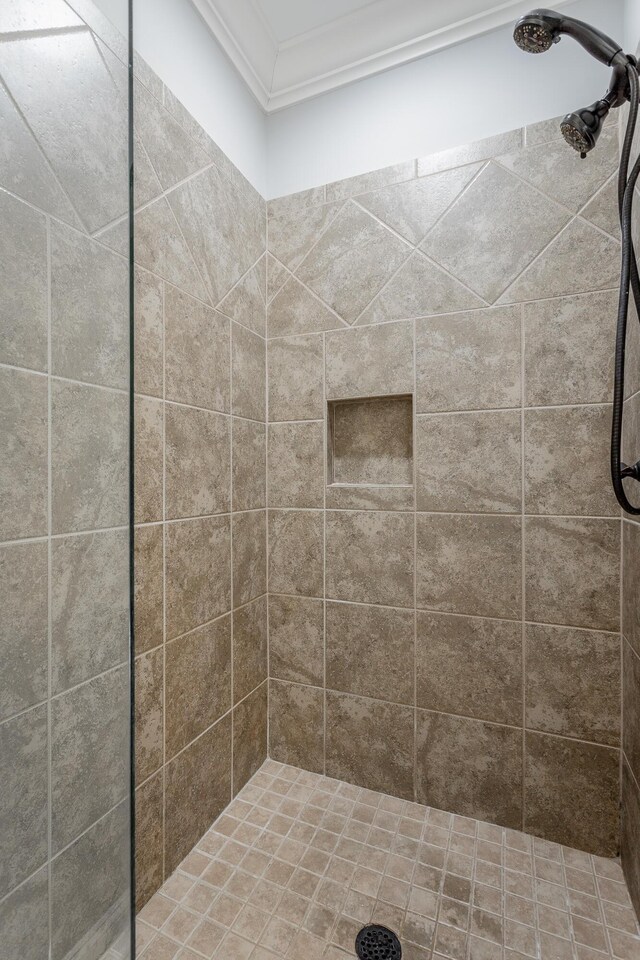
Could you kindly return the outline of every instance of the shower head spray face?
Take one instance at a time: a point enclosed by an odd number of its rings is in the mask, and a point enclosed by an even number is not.
[[[595,147],[602,130],[603,123],[610,109],[610,103],[606,100],[599,100],[590,106],[571,113],[564,117],[560,128],[564,138],[569,145],[584,157]]]
[[[520,19],[516,25],[513,36],[518,47],[525,52],[535,54],[543,53],[549,50],[553,44],[560,39],[554,33],[548,20],[540,16],[531,14]]]

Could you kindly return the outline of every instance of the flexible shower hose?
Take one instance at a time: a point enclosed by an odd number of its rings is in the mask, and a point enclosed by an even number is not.
[[[625,356],[630,289],[633,295],[637,314],[640,321],[640,281],[632,236],[632,208],[635,186],[640,174],[640,153],[629,174],[629,165],[638,115],[639,81],[635,63],[629,63],[627,70],[630,88],[630,111],[620,161],[618,188],[618,196],[622,241],[622,256],[620,294],[618,310],[614,372],[614,388],[611,445],[611,474],[614,491],[619,504],[630,515],[640,515],[640,506],[633,506],[626,495],[623,482],[627,477],[640,481],[640,459],[631,467],[622,462],[621,455],[624,396]]]

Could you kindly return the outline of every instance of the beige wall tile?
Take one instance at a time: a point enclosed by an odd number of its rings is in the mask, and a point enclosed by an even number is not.
[[[231,551],[230,522],[228,518],[209,518],[184,521],[169,524],[166,528],[166,620],[167,640],[178,636],[223,614],[231,609]]]
[[[516,829],[522,828],[522,732],[517,729],[459,717],[419,710],[417,716],[416,773],[417,801]]]
[[[47,545],[44,541],[26,544],[9,544],[0,548],[0,607],[3,611],[0,627],[0,660],[3,666],[0,676],[0,718],[4,720],[45,699],[48,691],[48,578]]]
[[[411,396],[366,400],[330,402],[328,412],[328,479],[328,483],[357,485],[368,484],[413,485],[413,405]]]
[[[250,511],[250,512],[234,514],[232,520],[233,582],[233,606],[237,607],[263,595],[267,590],[266,554],[267,542],[266,511]]]
[[[270,592],[308,596],[321,596],[323,592],[323,513],[316,511],[283,511],[269,510],[269,588]]]
[[[233,715],[233,793],[235,794],[259,768],[267,757],[267,681],[234,708]]]
[[[515,619],[521,617],[521,520],[514,517],[437,515],[419,515],[417,521],[417,602],[419,606],[445,612]]]
[[[618,842],[618,814],[619,752],[612,748],[529,732],[526,735],[525,758],[525,806],[524,829],[549,840],[605,856],[615,856]]]
[[[225,412],[230,411],[230,323],[227,318],[172,286],[165,284],[165,343],[166,399]]]
[[[526,724],[531,729],[617,746],[620,740],[620,641],[618,635],[544,625],[527,624],[525,628],[526,684]]]
[[[47,381],[44,376],[3,368],[0,372],[0,406],[4,412],[0,429],[0,488],[2,492],[3,509],[0,519],[0,539],[5,540],[47,535]]]
[[[326,697],[326,775],[374,790],[385,792],[408,799],[414,799],[413,759],[414,755],[414,710],[409,707],[328,691]]]
[[[264,340],[237,324],[232,324],[232,410],[234,415],[263,422],[266,416],[266,353]]]
[[[315,294],[304,286],[292,275],[288,275],[286,281],[274,298],[270,306],[267,328],[269,337],[290,337],[297,335],[316,333],[345,327],[346,323]]]
[[[235,705],[242,700],[267,678],[268,667],[267,644],[267,597],[263,596],[233,612],[233,701]]]
[[[326,686],[334,690],[345,692],[409,704],[414,702],[414,615],[412,611],[345,603],[328,602],[326,609]]]
[[[522,146],[523,140],[522,129],[516,130],[475,141],[467,145],[456,147],[420,158],[417,162],[418,176],[423,176],[437,171],[491,158]]]
[[[526,403],[530,406],[570,403],[588,403],[605,402],[610,399],[613,368],[613,344],[602,316],[615,316],[617,307],[617,291],[598,292],[551,300],[537,300],[524,305]]]
[[[227,615],[167,644],[165,653],[166,661],[165,701],[166,718],[165,727],[166,757],[168,761],[227,712],[231,705],[231,616]]]
[[[268,434],[268,498],[270,507],[322,507],[324,503],[325,474],[324,465],[325,458],[324,423],[311,421],[304,423],[282,423],[270,424]]]
[[[19,960],[26,955],[45,958],[49,951],[49,895],[48,872],[46,867],[40,870],[19,887],[0,904],[0,927],[3,932],[3,947],[9,960]]]
[[[136,741],[135,745],[136,781],[140,784],[158,770],[164,764],[164,656],[161,647],[136,658],[134,666],[135,672],[135,690],[136,706],[135,715]]]
[[[272,758],[282,762],[300,766],[311,771],[322,773],[324,769],[324,691],[316,687],[282,682],[271,678],[269,685],[269,732],[270,736],[269,753]]]
[[[231,456],[230,437],[231,425],[229,417],[217,413],[167,404],[165,429],[166,515],[168,519],[209,515],[229,512],[231,504]]]
[[[637,781],[640,774],[640,706],[639,702],[640,686],[640,660],[628,643],[623,642],[623,710],[624,728],[622,744],[626,759],[633,775]]]
[[[522,629],[520,623],[465,616],[455,616],[419,611],[417,616],[416,677],[418,707],[516,726],[522,724]]]
[[[164,531],[162,524],[135,528],[135,544],[134,565],[135,581],[134,636],[136,653],[139,654],[162,643],[164,629],[163,618],[164,596],[163,546]]]
[[[619,510],[611,486],[609,457],[611,422],[611,408],[607,406],[593,406],[530,410],[525,412],[524,426],[525,436],[525,509],[527,513],[563,515],[617,516]]]
[[[399,323],[342,331],[326,334],[326,394],[328,399],[340,399],[412,393],[414,384],[413,369],[413,326],[411,322]]]
[[[323,417],[324,372],[323,345],[322,336],[309,336],[305,337],[288,337],[269,341],[267,345],[267,354],[269,378],[269,423],[276,421],[316,419]]]
[[[134,410],[135,448],[134,470],[135,474],[134,507],[136,523],[149,523],[163,519],[163,483],[162,479],[163,461],[164,427],[163,423],[164,405],[160,400],[149,400],[145,397],[136,397]]]
[[[135,310],[134,328],[135,332],[134,351],[135,371],[135,392],[158,397],[163,397],[163,353],[164,347],[163,282],[158,278],[136,266],[134,276],[135,288],[134,292]]]
[[[136,790],[136,907],[139,911],[161,885],[163,881],[163,849],[164,845],[163,824],[163,773],[160,771]]]
[[[520,511],[522,495],[521,466],[521,419],[519,411],[498,412],[462,413],[418,417],[416,421],[416,465],[417,509],[427,511],[439,511],[513,513]]]
[[[266,507],[266,427],[262,424],[235,418],[232,425],[233,435],[232,447],[233,483],[233,500],[232,509],[238,511]]]
[[[326,201],[340,200],[386,186],[390,184],[411,180],[415,175],[415,161],[411,160],[378,170],[327,184],[326,189]]]
[[[526,518],[525,534],[526,619],[615,631],[619,624],[619,522],[606,520],[551,518]]]
[[[402,514],[365,512],[339,512],[329,511],[326,520],[326,595],[334,599],[402,606],[413,606],[414,570],[413,519]]]
[[[271,595],[269,599],[269,659],[271,676],[283,680],[319,686],[323,684],[324,666],[324,604],[322,600],[308,598]]]
[[[165,767],[165,874],[169,876],[231,800],[231,718],[230,713],[178,755]]]
[[[623,547],[623,588],[622,611],[622,628],[624,635],[636,652],[640,655],[640,592],[637,588],[637,579],[640,569],[640,524],[625,520],[622,525]]]
[[[621,853],[622,865],[632,902],[637,913],[640,907],[640,861],[637,856],[637,851],[640,846],[640,789],[631,772],[627,763],[623,761],[622,768],[621,842]]]
[[[416,357],[417,411],[422,412],[519,407],[521,398],[521,311],[519,307],[497,307],[490,309],[423,319],[416,322]]]

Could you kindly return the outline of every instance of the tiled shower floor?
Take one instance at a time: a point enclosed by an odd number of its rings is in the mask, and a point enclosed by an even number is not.
[[[521,960],[595,960],[640,958],[640,938],[619,864],[478,821],[399,800],[268,760],[143,910],[138,919],[139,956],[147,960],[200,960],[213,957],[228,960],[321,960],[341,960],[355,956],[354,939],[361,926],[373,919],[394,929],[401,937],[404,960]]]

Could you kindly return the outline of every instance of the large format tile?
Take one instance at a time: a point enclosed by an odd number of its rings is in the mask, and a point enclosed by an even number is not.
[[[262,508],[266,506],[266,426],[260,423],[234,418],[232,428],[233,433],[232,446],[232,489],[233,497],[232,508],[236,511]]]
[[[519,407],[521,395],[521,311],[519,307],[497,308],[424,319],[416,323],[416,370],[417,412],[424,412]]]
[[[8,960],[24,960],[26,956],[31,960],[49,960],[49,890],[47,869],[43,868],[0,903],[0,928],[2,932],[4,957]]]
[[[270,756],[284,763],[301,765],[306,769],[317,772],[322,772],[324,768],[324,691],[318,688],[294,683],[285,683],[272,678],[269,682],[269,748]]]
[[[524,304],[525,355],[525,401],[528,406],[574,403],[596,403],[609,401],[613,374],[613,344],[607,317],[613,324],[617,309],[617,291],[606,291],[550,300],[540,300]]]
[[[427,236],[421,247],[432,258],[490,303],[494,302],[517,276],[543,249],[569,220],[569,214],[555,203],[540,195],[495,163],[489,163],[460,198]]]
[[[227,715],[167,764],[165,772],[165,869],[167,876],[174,870],[231,799],[231,716]]]
[[[603,856],[616,856],[618,842],[619,751],[610,748],[536,733],[527,732],[525,744],[525,796],[524,829],[552,841],[572,846]]]
[[[407,322],[328,333],[325,338],[326,348],[326,399],[341,399],[412,393],[414,381],[413,334],[412,324]]]
[[[530,517],[526,520],[525,543],[526,619],[530,620],[615,631],[619,625],[619,523],[613,520]]]
[[[522,629],[520,623],[474,617],[456,616],[419,611],[417,615],[416,675],[417,706],[431,710],[518,726],[522,721]]]
[[[0,661],[3,665],[0,674],[0,719],[5,719],[45,699],[48,691],[48,587],[47,546],[45,542],[23,544],[9,544],[0,548],[0,608],[4,613],[0,622]]]
[[[264,340],[234,322],[232,326],[232,411],[234,415],[263,422],[266,416],[266,353]]]
[[[622,692],[623,702],[622,706],[623,728],[622,745],[626,759],[634,776],[637,780],[640,775],[640,706],[639,702],[640,686],[640,660],[628,643],[623,642],[622,679],[623,677]]]
[[[135,305],[134,328],[135,333],[134,348],[134,363],[135,392],[157,397],[163,396],[163,356],[164,350],[163,281],[136,266],[134,270],[134,299]]]
[[[266,263],[264,255],[236,284],[219,305],[219,310],[229,317],[262,337],[266,336],[266,285],[265,281]]]
[[[165,296],[166,380],[166,399],[225,412],[230,411],[230,325],[227,319],[204,304],[171,286],[167,286]]]
[[[419,515],[417,522],[417,602],[419,606],[444,612],[518,619],[521,615],[521,521],[514,517],[444,515]]]
[[[326,771],[328,776],[411,800],[414,795],[413,773],[414,753],[414,710],[409,707],[328,691],[326,697]]]
[[[622,770],[621,829],[621,861],[632,902],[637,913],[640,906],[640,861],[637,856],[637,852],[640,846],[640,790],[637,783],[632,775],[627,763],[623,759]]]
[[[163,558],[163,525],[150,526],[136,527],[134,541],[134,571],[135,575],[134,594],[134,627],[135,653],[139,654],[162,643],[163,635],[164,583]]]
[[[410,247],[353,203],[349,203],[341,211],[297,270],[300,279],[347,322],[352,323],[404,261],[410,252]]]
[[[167,404],[165,416],[165,498],[167,519],[209,515],[229,512],[231,504],[231,477],[230,418],[214,412]]]
[[[60,851],[121,800],[128,790],[128,728],[129,718],[128,703],[129,689],[127,669],[122,666],[69,691],[53,701],[51,721],[51,791],[52,843],[54,851]]]
[[[126,395],[62,381],[52,381],[52,521],[54,533],[69,532],[124,525],[128,515],[128,405]]]
[[[100,924],[104,950],[127,926],[130,845],[129,840],[129,819],[127,802],[123,802],[57,857],[52,863],[51,882],[52,960],[64,960],[76,945]]]
[[[233,606],[237,607],[265,594],[267,590],[267,528],[266,511],[251,511],[234,514],[232,520],[233,588]]]
[[[260,767],[267,756],[267,680],[261,686],[234,708],[233,719],[233,794],[241,789]]]
[[[419,802],[467,816],[474,816],[515,829],[520,829],[522,824],[522,735],[520,730],[475,720],[419,710],[417,715],[416,774],[417,798]]]
[[[231,607],[231,543],[229,518],[193,519],[169,524],[166,529],[166,622],[167,640],[180,635],[229,611]]]
[[[311,421],[303,423],[278,423],[269,425],[268,445],[269,507],[322,507],[324,503],[324,423]]]
[[[626,520],[622,526],[623,549],[622,560],[623,587],[622,594],[622,632],[637,654],[640,655],[640,592],[637,588],[637,579],[640,569],[640,524]]]
[[[0,877],[0,899],[5,896],[46,861],[48,852],[48,777],[47,706],[40,706],[0,725],[0,757],[3,788],[0,794],[0,852],[3,868]]]
[[[165,712],[165,738],[167,759],[171,758],[219,719],[231,707],[231,617],[228,615],[167,644],[166,649]]]
[[[523,132],[520,128],[479,140],[422,157],[417,162],[417,172],[420,177],[440,170],[452,168],[495,157],[521,147],[523,142]]]
[[[521,510],[521,424],[520,411],[490,412],[419,416],[416,421],[416,461],[417,509],[427,511],[514,513]]]
[[[324,396],[323,391],[324,375],[323,342],[320,336],[282,338],[269,341],[267,347],[267,356],[269,380],[269,422],[293,420],[320,419],[323,415]]]
[[[136,907],[138,912],[161,885],[163,880],[163,848],[164,844],[163,827],[163,772],[159,771],[136,790]]]
[[[126,260],[82,234],[54,222],[51,234],[51,329],[53,373],[62,377],[124,389],[129,385],[129,268]]]
[[[0,429],[0,488],[3,507],[0,516],[0,539],[5,540],[41,536],[47,534],[47,381],[44,376],[3,368],[0,372],[0,408],[4,412]]]
[[[163,733],[165,724],[164,696],[165,686],[164,657],[161,647],[137,657],[134,664],[135,676],[135,750],[136,782],[141,783],[161,768],[164,761],[164,737]]]
[[[326,518],[326,595],[334,599],[408,607],[413,605],[414,583],[414,552],[413,519],[409,515],[377,512],[351,512],[329,511]]]
[[[320,597],[323,593],[323,514],[318,511],[290,511],[270,510],[268,521],[269,563],[269,592]]]
[[[532,729],[617,746],[620,738],[620,643],[618,635],[545,625],[527,624],[525,630],[526,686],[526,725]]]
[[[164,516],[164,484],[163,480],[164,466],[164,430],[165,406],[162,401],[143,397],[135,397],[134,406],[134,514],[136,523],[145,523],[161,521]]]
[[[263,596],[234,611],[233,616],[233,700],[234,704],[245,698],[261,683],[268,677],[267,627],[267,597]]]
[[[282,680],[319,686],[323,684],[324,664],[324,605],[322,600],[303,597],[280,596],[271,594],[269,598],[269,657],[270,675]]]
[[[408,704],[414,702],[414,615],[412,611],[356,604],[328,602],[326,608],[326,685],[333,690]]]
[[[267,328],[269,337],[290,337],[296,335],[315,333],[345,327],[346,323],[311,291],[304,286],[292,275],[288,275],[286,280],[270,304]]]
[[[470,164],[466,166],[394,185],[366,194],[359,198],[359,203],[412,244],[417,245],[464,188],[468,185],[480,168],[480,164]]]
[[[304,194],[296,194],[271,201],[267,204],[269,252],[290,270],[295,270],[318,239],[335,218],[342,205],[336,202],[327,204],[321,203],[311,204]]]
[[[53,540],[51,548],[51,681],[53,693],[59,693],[125,661],[128,655],[129,629],[129,547],[127,530],[67,537]]]
[[[524,426],[525,511],[530,514],[616,516],[619,511],[611,486],[609,457],[611,422],[611,408],[607,405],[529,410],[525,411]]]
[[[94,231],[126,213],[128,200],[127,123],[126,102],[90,33],[84,30],[29,37],[3,44],[0,61],[3,77],[60,182],[89,230]],[[124,73],[123,65],[111,60],[110,69],[119,69]],[[76,64],[73,72],[68,69],[69,63]]]
[[[486,307],[486,302],[420,252],[416,250],[386,285],[362,314],[358,324],[381,323],[387,321],[410,319]]]
[[[410,180],[415,177],[415,160],[408,160],[386,167],[326,184],[325,189],[327,201],[338,200],[344,200],[350,197],[359,195],[388,185]]]
[[[0,195],[0,216],[3,226],[0,242],[0,258],[3,264],[3,281],[0,293],[0,323],[3,333],[0,349],[0,362],[43,371],[47,369],[47,249],[46,220],[43,216],[3,191]],[[3,177],[0,182],[7,185]]]

